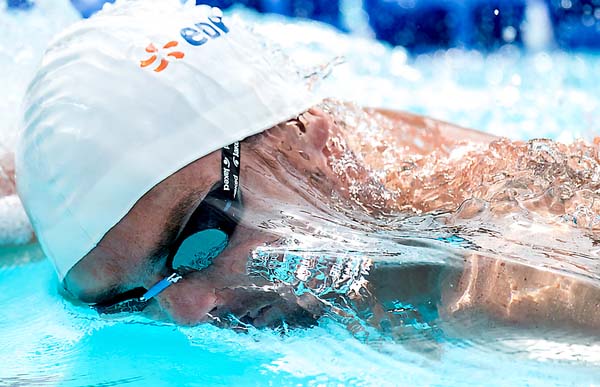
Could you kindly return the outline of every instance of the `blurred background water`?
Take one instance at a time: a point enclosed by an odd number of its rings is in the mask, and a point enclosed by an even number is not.
[[[546,137],[567,142],[579,137],[590,140],[600,132],[600,0],[466,0],[250,0],[238,1],[205,1],[256,22],[256,30],[278,42],[305,68],[318,68],[337,57],[345,57],[345,63],[334,68],[330,77],[319,86],[319,92],[361,104],[407,110],[515,139]],[[389,345],[383,350],[362,344],[336,322],[325,319],[315,328],[282,335],[272,331],[251,331],[247,336],[209,326],[183,328],[137,319],[106,320],[68,303],[58,294],[56,276],[37,246],[0,247],[0,305],[4,314],[0,322],[0,386],[24,385],[96,386],[129,385],[174,386],[188,385],[259,386],[269,385],[446,386],[474,385],[583,386],[600,385],[600,343],[592,337],[555,336],[550,332],[534,332],[490,325],[467,338],[449,335],[442,339],[442,359],[431,359],[400,345]],[[92,0],[0,0],[0,83],[5,88],[0,98],[0,145],[11,150],[14,146],[21,98],[50,38],[64,27],[99,10],[105,2]],[[0,198],[0,241],[9,239],[14,218],[5,211]]]
[[[507,43],[532,45],[549,44],[551,39],[561,48],[600,48],[600,1],[596,0],[236,0],[195,0],[199,3],[210,4],[224,9],[236,5],[241,5],[263,13],[273,13],[288,16],[313,19],[331,24],[344,31],[364,32],[364,24],[369,25],[377,38],[395,45],[400,45],[415,50],[457,47],[484,49],[496,48]],[[115,0],[72,0],[73,5],[87,18],[101,8],[103,4]],[[29,8],[32,0],[7,0],[13,7]]]
[[[352,82],[332,82],[327,94],[373,106],[380,105],[426,114],[461,125],[518,138],[546,137],[568,141],[578,137],[589,139],[599,130],[597,85],[599,80],[598,51],[600,47],[600,0],[330,0],[207,0],[203,2],[242,12],[262,12],[260,19],[271,22],[265,28],[277,29],[286,17],[295,17],[294,24],[285,28],[285,33],[266,32],[283,46],[298,53],[294,59],[310,67],[343,55],[348,63],[336,69],[335,77],[352,77]],[[88,17],[108,2],[96,0],[49,1],[19,0],[2,0],[0,55],[3,70],[0,74],[0,82],[7,87],[7,98],[0,99],[0,145],[11,148],[14,144],[20,99],[50,37],[63,27],[81,17]],[[326,22],[332,28],[304,29],[306,25],[313,26],[307,18]],[[35,25],[35,39],[31,29],[25,25]]]

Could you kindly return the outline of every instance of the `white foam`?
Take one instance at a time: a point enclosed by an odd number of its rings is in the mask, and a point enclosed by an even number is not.
[[[12,195],[0,198],[0,245],[14,245],[25,244],[33,240],[33,231],[27,216],[19,198],[15,195]]]

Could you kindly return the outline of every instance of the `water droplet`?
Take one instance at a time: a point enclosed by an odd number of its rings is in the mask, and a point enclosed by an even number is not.
[[[561,0],[561,7],[565,9],[570,9],[572,7],[572,3],[571,0]]]
[[[517,33],[517,31],[515,27],[511,26],[507,26],[507,27],[503,29],[502,34],[503,40],[508,43],[512,43],[516,39]]]

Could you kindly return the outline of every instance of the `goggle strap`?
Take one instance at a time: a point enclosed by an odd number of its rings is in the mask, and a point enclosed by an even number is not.
[[[222,191],[225,197],[233,201],[237,200],[239,191],[240,159],[240,142],[236,142],[228,146],[222,148]]]

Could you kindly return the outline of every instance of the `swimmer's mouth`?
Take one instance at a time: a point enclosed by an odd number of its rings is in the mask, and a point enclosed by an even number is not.
[[[249,312],[247,313],[239,319],[239,321],[245,324],[256,326],[255,324],[257,323],[259,319],[264,320],[264,316],[266,315],[268,311],[273,309],[272,305],[267,305],[263,307],[256,311]]]
[[[260,329],[265,328],[273,329],[288,328],[309,328],[316,325],[318,318],[307,311],[299,307],[289,308],[281,308],[275,305],[266,305],[258,309],[251,310],[239,317],[232,317],[232,314],[225,318],[214,319],[213,324],[223,328],[227,328],[242,332],[247,332],[250,326]],[[216,307],[213,312],[218,313]]]

